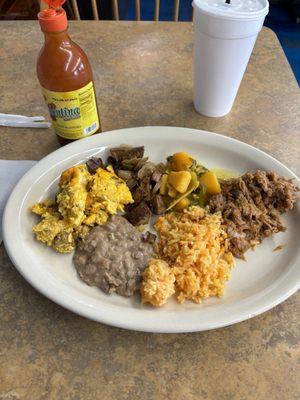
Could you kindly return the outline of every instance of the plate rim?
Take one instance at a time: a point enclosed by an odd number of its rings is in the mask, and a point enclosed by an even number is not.
[[[3,235],[3,240],[5,247],[10,259],[15,267],[28,283],[30,283],[36,290],[49,299],[59,305],[77,314],[101,323],[121,328],[145,332],[166,333],[177,333],[203,331],[224,327],[238,323],[261,314],[275,307],[297,292],[300,282],[296,281],[291,287],[275,300],[264,305],[252,312],[240,312],[240,317],[230,318],[224,321],[206,326],[202,323],[201,327],[196,324],[193,326],[173,327],[147,327],[140,323],[132,321],[126,322],[114,320],[95,315],[87,309],[78,308],[78,304],[74,304],[67,299],[58,299],[57,296],[38,283],[30,276],[26,273],[26,269],[20,265],[20,259],[18,255],[12,251],[12,247],[10,243],[11,233],[12,230],[8,223],[8,214],[10,213],[14,199],[18,191],[23,183],[32,172],[38,171],[40,164],[43,163],[56,156],[64,153],[66,149],[70,149],[80,147],[81,141],[75,141],[50,153],[37,162],[20,180],[15,187],[9,197],[4,210],[2,223]],[[133,127],[108,131],[83,139],[86,143],[90,142],[92,143],[104,136],[106,137],[113,134],[122,136],[125,132],[134,134],[134,131],[157,129],[174,130],[179,131],[175,134],[182,132],[213,137],[227,141],[232,144],[237,143],[247,148],[276,163],[288,172],[290,176],[299,182],[299,179],[293,171],[274,157],[256,147],[234,138],[213,132],[192,128],[169,126],[146,126],[142,127]],[[23,196],[26,197],[28,189]]]

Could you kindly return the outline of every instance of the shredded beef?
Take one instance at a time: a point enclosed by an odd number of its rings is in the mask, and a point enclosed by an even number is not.
[[[235,257],[244,259],[244,253],[258,244],[266,237],[275,233],[287,230],[280,220],[280,215],[292,209],[296,200],[299,199],[299,188],[295,186],[292,180],[285,179],[274,172],[257,171],[253,173],[249,172],[240,177],[221,182],[222,193],[210,197],[209,204],[210,212],[221,212],[223,218],[224,226],[227,232],[229,241],[229,248]]]

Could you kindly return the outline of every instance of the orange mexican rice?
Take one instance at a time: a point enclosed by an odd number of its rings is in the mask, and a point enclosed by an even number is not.
[[[156,246],[157,255],[159,260],[152,264],[144,271],[141,292],[143,302],[147,302],[157,306],[163,305],[175,291],[178,302],[182,303],[187,299],[200,303],[202,299],[211,296],[222,296],[224,289],[224,283],[230,278],[230,271],[234,264],[233,257],[227,248],[226,234],[221,227],[221,214],[210,214],[204,209],[197,206],[193,206],[180,213],[172,212],[160,217],[154,226],[159,235],[159,240]],[[166,265],[170,268],[167,272]]]

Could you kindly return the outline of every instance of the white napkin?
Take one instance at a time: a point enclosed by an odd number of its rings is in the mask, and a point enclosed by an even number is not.
[[[2,220],[4,208],[7,201],[12,190],[16,184],[20,179],[37,161],[25,160],[20,161],[18,160],[0,160],[0,245],[2,242]]]

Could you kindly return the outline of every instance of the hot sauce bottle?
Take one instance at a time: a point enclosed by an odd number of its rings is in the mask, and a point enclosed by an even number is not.
[[[50,8],[39,12],[38,17],[40,25],[45,37],[45,42],[43,47],[40,52],[37,63],[37,73],[39,81],[41,85],[44,98],[48,107],[54,130],[61,144],[65,144],[75,140],[80,139],[101,131],[101,128],[96,101],[92,72],[89,62],[85,53],[78,45],[71,40],[67,32],[67,17],[65,11],[61,7],[65,0],[43,0],[48,4]]]

